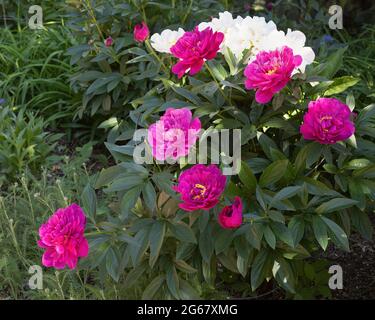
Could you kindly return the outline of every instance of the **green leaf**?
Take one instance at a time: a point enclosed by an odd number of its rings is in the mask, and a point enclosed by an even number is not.
[[[309,167],[318,160],[322,152],[322,145],[319,145],[321,144],[315,142],[311,142],[303,147],[298,153],[295,160],[294,164],[295,170],[297,175],[300,175],[306,168],[306,166]]]
[[[279,222],[283,224],[285,223],[285,218],[283,214],[281,212],[273,210],[269,210],[268,213],[268,217],[269,215],[270,219],[276,222]]]
[[[272,160],[271,148],[278,150],[276,143],[270,138],[265,134],[261,132],[259,132],[258,131],[257,136],[258,141],[267,157]]]
[[[181,271],[185,273],[196,273],[197,271],[198,270],[194,268],[187,263],[183,260],[176,260],[175,263],[176,267]]]
[[[175,299],[180,299],[179,290],[180,283],[179,282],[179,278],[175,267],[173,264],[169,264],[171,265],[166,269],[166,281],[168,289]]]
[[[297,194],[301,189],[303,187],[299,186],[289,186],[291,187],[286,187],[281,190],[277,193],[275,195],[273,198],[273,200],[278,201],[290,198]]]
[[[371,163],[371,161],[367,159],[363,158],[364,159],[354,159],[347,163],[344,167],[346,169],[352,170],[361,169],[366,167],[370,165]]]
[[[215,238],[215,250],[216,254],[219,254],[224,251],[229,247],[232,242],[233,238],[233,233],[232,231],[227,229],[224,229],[220,231],[220,232]]]
[[[313,216],[312,218],[312,222],[313,230],[315,237],[322,248],[325,251],[328,245],[328,241],[327,228],[320,216]]]
[[[252,171],[248,165],[243,161],[241,161],[241,168],[239,173],[239,177],[241,181],[248,190],[249,192],[254,193],[255,191],[257,182],[255,177]]]
[[[153,299],[156,294],[165,281],[165,276],[163,275],[159,275],[151,281],[151,283],[147,286],[142,295],[142,300],[149,300]]]
[[[84,189],[82,195],[82,200],[85,213],[94,221],[95,221],[96,210],[97,206],[97,201],[96,194],[94,190],[91,186],[90,184],[87,184]]]
[[[276,238],[273,232],[269,226],[267,226],[264,231],[264,237],[269,246],[273,249],[275,249],[276,245]]]
[[[340,48],[334,51],[324,62],[319,64],[316,71],[316,75],[324,77],[328,79],[332,78],[342,66],[344,52],[347,50],[347,47],[343,47],[345,48]]]
[[[115,282],[118,282],[120,274],[119,273],[119,261],[117,257],[117,256],[112,248],[109,248],[108,252],[107,250],[106,261],[106,269],[108,273],[112,278]]]
[[[322,204],[315,210],[318,214],[334,212],[339,210],[353,206],[358,203],[358,201],[346,198],[334,198]]]
[[[141,277],[146,271],[148,267],[147,262],[146,262],[144,263],[143,263],[138,266],[130,271],[126,277],[124,283],[124,288],[129,289],[137,282],[137,280],[141,278]]]
[[[125,177],[116,180],[104,191],[107,193],[115,192],[117,191],[128,190],[136,186],[143,185],[144,182],[143,177],[139,176],[139,174],[135,174],[131,175],[130,174]]]
[[[153,211],[156,205],[156,192],[154,187],[152,183],[148,181],[142,190],[142,193],[145,204],[151,211]]]
[[[345,76],[334,79],[334,82],[330,85],[326,91],[325,90],[324,96],[329,96],[338,94],[355,85],[360,81],[360,80],[361,79],[350,76]]]
[[[156,221],[151,228],[149,235],[150,249],[150,266],[153,267],[159,256],[160,251],[164,240],[166,229],[166,223],[163,221]]]
[[[333,234],[334,236],[332,239],[335,243],[337,245],[345,250],[349,252],[350,251],[348,238],[344,230],[338,225],[333,221],[325,217],[321,217]]]
[[[200,233],[199,242],[199,249],[201,254],[204,261],[209,264],[211,259],[211,257],[214,251],[214,246],[212,234],[210,225],[207,225],[205,229]]]
[[[370,121],[374,118],[375,114],[375,104],[371,104],[362,109],[356,119],[356,122],[361,125],[366,123]]]
[[[199,106],[203,103],[202,102],[197,95],[186,89],[174,85],[170,87],[172,88],[172,90],[176,92],[179,95],[185,98],[194,104],[194,105]]]
[[[290,231],[284,224],[277,222],[272,222],[270,226],[277,238],[279,239],[291,247],[294,247],[294,242]]]
[[[181,222],[174,223],[170,223],[170,230],[172,233],[174,237],[183,242],[192,243],[197,243],[197,241],[194,233],[190,227],[186,224],[180,221]]]
[[[180,298],[183,300],[198,300],[200,297],[199,293],[186,281],[182,279],[180,279],[180,289],[179,294],[180,292]]]
[[[271,265],[272,267],[272,262],[271,257],[268,251],[269,250],[261,250],[254,259],[251,270],[251,286],[253,291],[255,291],[262,283],[268,274],[268,270],[269,272]]]
[[[248,225],[248,231],[246,234],[246,238],[247,240],[255,249],[260,250],[261,246],[261,243],[263,235],[263,225],[259,223],[253,223]]]
[[[102,169],[97,180],[96,181],[95,185],[95,189],[98,189],[110,183],[123,172],[123,170],[120,166],[116,165],[117,166],[113,166],[106,169]]]
[[[305,228],[305,224],[304,220],[302,216],[293,216],[288,225],[288,227],[291,233],[294,245],[294,247],[296,247],[302,239],[304,234]]]
[[[279,160],[274,162],[265,169],[261,176],[259,180],[259,184],[262,188],[263,187],[269,186],[279,181],[284,175],[287,169],[289,161],[287,160]]]
[[[141,193],[141,186],[137,186],[129,190],[123,195],[120,205],[121,219],[127,219],[129,216],[131,209],[133,209]]]
[[[213,73],[215,77],[219,82],[224,80],[228,77],[228,73],[227,72],[221,63],[218,63],[213,60],[206,62]]]
[[[272,270],[274,277],[281,287],[282,287],[286,290],[294,294],[295,292],[295,277],[293,273],[293,271],[288,262],[284,259],[280,257],[278,257],[274,262],[274,264]]]
[[[350,212],[350,217],[352,222],[354,226],[361,235],[365,238],[370,241],[372,240],[373,230],[372,224],[367,214],[361,210],[357,209],[358,208],[352,208]]]

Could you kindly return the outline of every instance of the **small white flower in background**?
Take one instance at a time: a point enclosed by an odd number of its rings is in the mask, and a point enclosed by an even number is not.
[[[150,39],[151,43],[151,46],[157,51],[163,53],[170,53],[170,49],[185,32],[182,28],[179,28],[178,31],[175,31],[168,29],[162,31],[161,34],[156,33],[152,35]]]
[[[263,39],[259,45],[259,49],[267,51],[277,49],[286,46],[290,47],[293,51],[293,55],[300,55],[302,58],[302,64],[292,73],[294,74],[301,70],[301,72],[305,72],[306,66],[312,63],[315,58],[315,54],[311,47],[306,47],[305,44],[306,40],[306,36],[300,31],[293,31],[290,29],[288,29],[286,34],[282,31],[273,30],[267,37]]]
[[[265,18],[256,16],[252,17],[248,16],[247,17],[238,22],[234,27],[230,29],[224,41],[225,46],[229,48],[236,57],[241,60],[243,51],[247,49],[252,49],[252,56],[259,52],[259,46],[263,39],[267,39],[268,36],[272,31],[277,30],[276,24],[272,21],[266,22]]]

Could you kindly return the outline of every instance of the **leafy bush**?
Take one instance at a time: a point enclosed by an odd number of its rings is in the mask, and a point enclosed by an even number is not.
[[[54,149],[55,143],[61,136],[61,134],[50,134],[45,131],[47,122],[41,118],[33,115],[22,110],[17,113],[8,108],[0,108],[0,185],[7,181],[12,181],[20,174],[24,173],[27,168],[36,173],[40,171],[41,166],[46,165],[52,161],[52,156],[51,154]]]
[[[219,281],[229,283],[232,277],[243,279],[251,286],[240,290],[257,290],[265,280],[273,279],[289,293],[300,297],[312,295],[303,289],[307,275],[318,274],[322,267],[310,265],[306,259],[331,243],[344,250],[349,250],[349,236],[352,229],[371,239],[372,231],[366,211],[374,200],[375,144],[375,106],[356,103],[353,94],[345,94],[345,90],[356,85],[360,79],[344,72],[342,61],[347,47],[337,44],[331,51],[319,52],[315,64],[308,66],[305,73],[297,73],[282,91],[276,94],[270,104],[259,104],[252,91],[245,90],[243,73],[251,53],[247,50],[240,59],[228,50],[203,65],[199,73],[193,76],[183,76],[180,81],[170,72],[162,70],[160,60],[170,69],[175,60],[168,53],[151,60],[149,54],[141,49],[136,49],[137,60],[147,61],[145,70],[158,70],[158,75],[143,97],[132,97],[130,114],[112,118],[103,125],[111,129],[106,146],[118,163],[114,166],[103,170],[95,182],[88,186],[82,196],[86,212],[97,228],[90,233],[90,255],[82,265],[98,269],[130,288],[136,285],[142,289],[141,298],[168,298],[185,299],[209,296]],[[183,171],[190,167],[184,158],[177,164],[162,166],[155,161],[148,165],[134,163],[133,154],[139,142],[132,140],[135,128],[149,128],[167,108],[183,108],[191,109],[206,130],[200,140],[213,129],[241,129],[241,169],[238,175],[228,176],[224,193],[218,205],[209,210],[184,211],[178,205],[181,201],[173,186]],[[322,97],[336,97],[344,101],[357,115],[354,120],[355,132],[348,140],[324,144],[303,139],[299,131],[308,103]],[[238,229],[223,229],[218,222],[218,215],[238,195],[243,201],[243,223]],[[94,187],[118,196],[111,206],[113,214],[109,219],[96,215]],[[328,295],[326,286],[319,294]]]
[[[77,92],[83,92],[83,103],[76,113],[79,117],[104,114],[106,119],[110,115],[120,114],[126,117],[132,108],[131,101],[145,94],[151,90],[159,90],[155,83],[161,70],[161,66],[154,55],[137,45],[133,38],[133,26],[143,20],[155,30],[167,25],[174,27],[178,23],[192,27],[195,22],[208,17],[224,7],[215,1],[160,1],[156,2],[146,1],[113,1],[82,1],[68,11],[68,25],[83,42],[69,49],[68,53],[71,57],[71,64],[78,66],[77,72],[72,76],[71,81],[72,88]],[[106,47],[105,40],[109,37],[113,38],[113,45]]]

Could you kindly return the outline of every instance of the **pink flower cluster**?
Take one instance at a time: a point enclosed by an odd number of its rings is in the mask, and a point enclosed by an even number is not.
[[[67,207],[59,209],[40,227],[39,232],[40,239],[38,242],[39,247],[45,249],[42,259],[43,265],[47,267],[53,267],[57,269],[63,269],[66,265],[71,269],[75,268],[80,257],[87,257],[89,249],[87,240],[84,236],[84,232],[86,224],[86,218],[82,209],[77,204],[73,204]]]

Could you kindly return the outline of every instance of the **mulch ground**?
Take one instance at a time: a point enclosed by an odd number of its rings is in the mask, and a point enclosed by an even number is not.
[[[349,253],[334,249],[327,250],[324,256],[334,264],[340,265],[343,270],[343,289],[333,291],[333,299],[375,299],[375,240],[369,241],[364,239],[358,234],[353,234],[350,240],[351,250]],[[370,219],[375,230],[375,214],[370,214]]]

